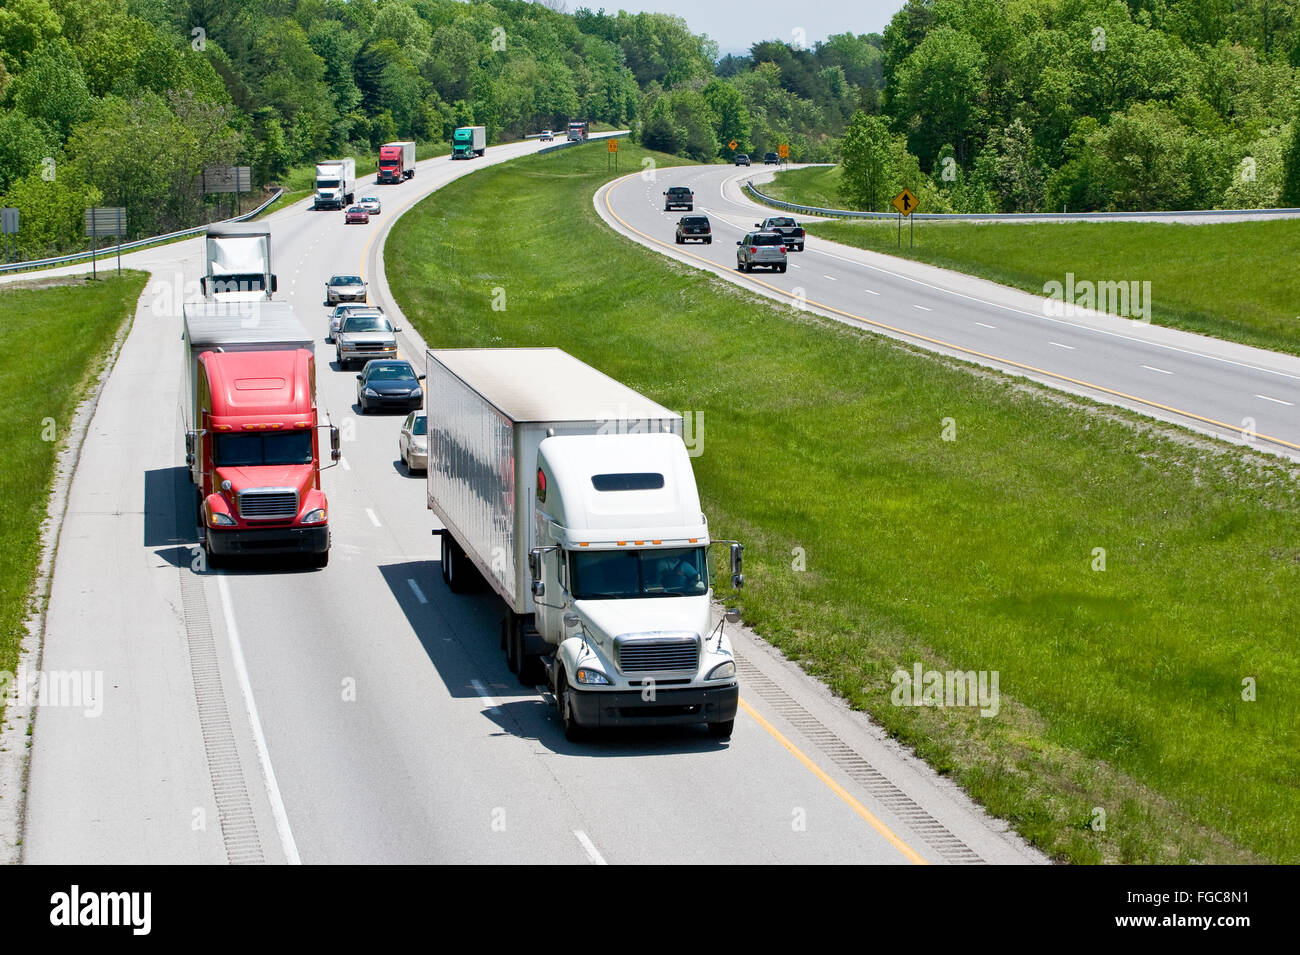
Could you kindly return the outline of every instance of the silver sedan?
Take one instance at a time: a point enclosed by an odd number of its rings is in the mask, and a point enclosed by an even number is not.
[[[427,416],[425,411],[415,411],[407,416],[400,431],[398,441],[400,458],[406,466],[408,471],[426,471],[428,466],[428,447]]]

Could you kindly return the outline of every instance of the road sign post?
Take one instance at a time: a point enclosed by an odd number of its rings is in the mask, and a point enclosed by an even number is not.
[[[781,143],[778,147],[778,156],[783,163],[788,160],[789,152],[789,145],[786,143]]]
[[[15,241],[9,237],[19,232],[19,223],[20,217],[18,208],[6,207],[0,210],[0,231],[5,235],[5,253],[6,261],[10,261],[13,255],[13,245]]]
[[[91,239],[92,268],[92,279],[97,278],[96,257],[97,239],[101,236],[116,236],[118,240],[117,247],[117,269],[120,276],[121,238],[126,232],[125,207],[92,207],[85,210],[85,235]]]
[[[611,137],[607,141],[607,169],[612,156],[614,170],[617,171],[618,165],[618,155],[619,147],[617,138]]]
[[[905,187],[901,192],[892,199],[891,203],[897,210],[899,214],[898,225],[898,245],[901,249],[901,224],[904,217],[909,218],[909,248],[914,247],[914,222],[911,217],[918,204],[916,196]]]

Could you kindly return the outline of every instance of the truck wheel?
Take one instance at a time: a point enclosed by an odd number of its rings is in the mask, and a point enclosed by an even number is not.
[[[787,266],[784,264],[777,266],[777,271],[780,273],[785,273],[787,270]]]
[[[734,728],[734,718],[731,720],[708,724],[708,729],[709,735],[713,738],[724,740],[730,739]]]
[[[502,622],[503,632],[503,642],[505,649],[507,667],[510,673],[520,673],[518,651],[519,642],[517,638],[518,628],[513,619],[513,615],[508,613]]]
[[[710,244],[712,243],[712,239],[713,238],[709,237],[705,239],[705,244]]]
[[[216,569],[225,566],[224,556],[217,553],[212,545],[211,531],[207,531],[205,536],[204,543],[206,565],[210,569]]]
[[[556,698],[566,739],[571,742],[581,742],[588,737],[588,730],[577,722],[572,706],[571,696],[562,664],[556,663],[561,668],[557,680]]]
[[[466,593],[474,588],[474,566],[459,554],[459,547],[450,534],[444,531],[442,538],[442,565],[444,577],[451,592],[458,594]]]

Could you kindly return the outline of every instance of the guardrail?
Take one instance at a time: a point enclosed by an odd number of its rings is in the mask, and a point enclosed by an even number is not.
[[[945,213],[913,213],[910,218],[937,221],[1016,221],[1111,220],[1165,218],[1174,219],[1192,216],[1213,218],[1244,215],[1287,218],[1300,216],[1300,208],[1270,208],[1265,209],[1192,210],[1182,211],[1046,213],[971,214]],[[754,186],[752,181],[745,181],[744,190],[760,202],[785,210],[833,218],[866,219],[894,219],[899,214],[892,212],[869,212],[823,208],[791,203],[765,195]]]
[[[158,243],[199,234],[206,231],[211,224],[244,222],[260,214],[282,196],[285,190],[277,188],[276,192],[262,204],[249,212],[236,217],[187,229],[164,235],[151,237],[96,250],[93,256],[114,255],[120,250],[127,251]],[[92,258],[92,252],[86,251],[67,255],[15,263],[0,264],[0,274],[64,264],[70,264]]]

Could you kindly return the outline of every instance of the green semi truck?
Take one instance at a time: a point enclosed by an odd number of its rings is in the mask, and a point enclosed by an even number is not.
[[[470,126],[456,129],[453,134],[452,141],[452,159],[469,159],[475,156],[483,157],[486,146],[486,130],[484,126]]]

